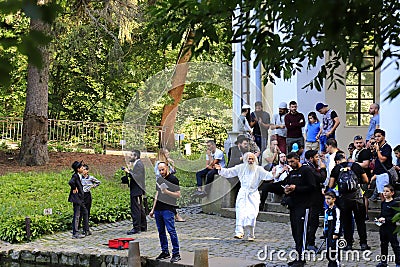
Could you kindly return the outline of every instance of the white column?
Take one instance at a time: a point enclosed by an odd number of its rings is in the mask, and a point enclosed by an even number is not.
[[[233,86],[232,91],[233,92],[232,117],[233,132],[238,132],[238,118],[241,112],[241,60],[242,56],[241,49],[241,43],[233,43],[232,48],[234,55],[232,66],[232,81]],[[237,23],[237,19],[235,17],[239,16],[240,12],[239,5],[234,12],[234,17],[232,22],[232,26],[235,30],[236,26],[234,25]]]
[[[396,68],[395,63],[389,66],[385,65],[381,67],[382,70],[380,80],[380,128],[386,131],[386,139],[393,148],[400,143],[400,124],[397,117],[399,112],[400,102],[400,96],[398,96],[394,99],[392,101],[388,100],[384,100],[387,96],[390,90],[393,89],[393,81],[399,76],[399,72]]]

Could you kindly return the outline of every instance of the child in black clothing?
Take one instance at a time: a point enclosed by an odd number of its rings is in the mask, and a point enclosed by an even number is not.
[[[78,231],[79,221],[79,217],[82,216],[83,218],[84,230],[86,233],[89,229],[88,222],[88,215],[87,210],[84,204],[84,193],[82,184],[81,179],[83,171],[83,167],[82,162],[75,161],[72,165],[72,169],[74,170],[72,177],[69,182],[70,188],[70,192],[69,196],[68,201],[73,203],[73,212],[74,210],[73,217],[72,226],[73,234],[72,238],[82,238],[86,236],[80,235]]]
[[[381,262],[376,267],[384,267],[388,266],[387,264],[388,246],[390,241],[393,251],[395,255],[395,260],[396,266],[400,266],[400,249],[399,242],[397,238],[397,234],[394,232],[396,228],[396,223],[392,222],[392,219],[397,212],[393,207],[399,207],[398,203],[394,201],[393,196],[395,192],[393,186],[389,185],[384,186],[383,194],[385,201],[381,203],[381,212],[379,217],[378,222],[382,223],[379,230],[380,235],[381,247]]]
[[[328,267],[339,267],[339,253],[337,245],[337,241],[340,235],[340,210],[335,206],[336,196],[333,191],[329,191],[325,193],[325,201],[328,207],[325,211],[324,222],[324,234],[326,241],[327,251]]]

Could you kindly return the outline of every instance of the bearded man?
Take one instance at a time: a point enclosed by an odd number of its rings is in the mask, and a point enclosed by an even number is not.
[[[235,206],[236,212],[236,226],[234,238],[243,239],[244,235],[244,230],[246,230],[247,238],[250,242],[255,240],[254,231],[257,216],[259,211],[260,197],[258,189],[259,186],[263,180],[273,180],[273,176],[271,172],[266,171],[263,167],[259,166],[257,158],[252,152],[246,152],[243,157],[243,163],[230,168],[223,168],[216,163],[215,167],[220,175],[226,178],[238,177],[241,185],[241,187],[238,193]]]

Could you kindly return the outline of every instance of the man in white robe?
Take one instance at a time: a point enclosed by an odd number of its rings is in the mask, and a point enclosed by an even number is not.
[[[259,186],[263,180],[273,180],[273,176],[271,172],[266,171],[263,167],[259,166],[257,158],[253,153],[249,152],[244,154],[243,159],[244,164],[237,165],[231,168],[223,168],[219,165],[214,165],[220,175],[229,178],[238,177],[241,184],[241,187],[237,196],[235,210],[236,208],[236,226],[234,238],[241,239],[244,237],[244,232],[246,229],[247,239],[252,242],[255,238],[254,234],[254,230],[258,213],[259,212],[260,196],[258,189]]]

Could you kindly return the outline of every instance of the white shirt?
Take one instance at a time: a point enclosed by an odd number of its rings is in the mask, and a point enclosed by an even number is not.
[[[225,162],[224,153],[219,149],[217,147],[214,153],[211,153],[212,160],[218,159],[219,160],[219,164],[224,168],[225,166]],[[207,161],[210,160],[208,156],[209,155],[206,155],[206,159]]]

